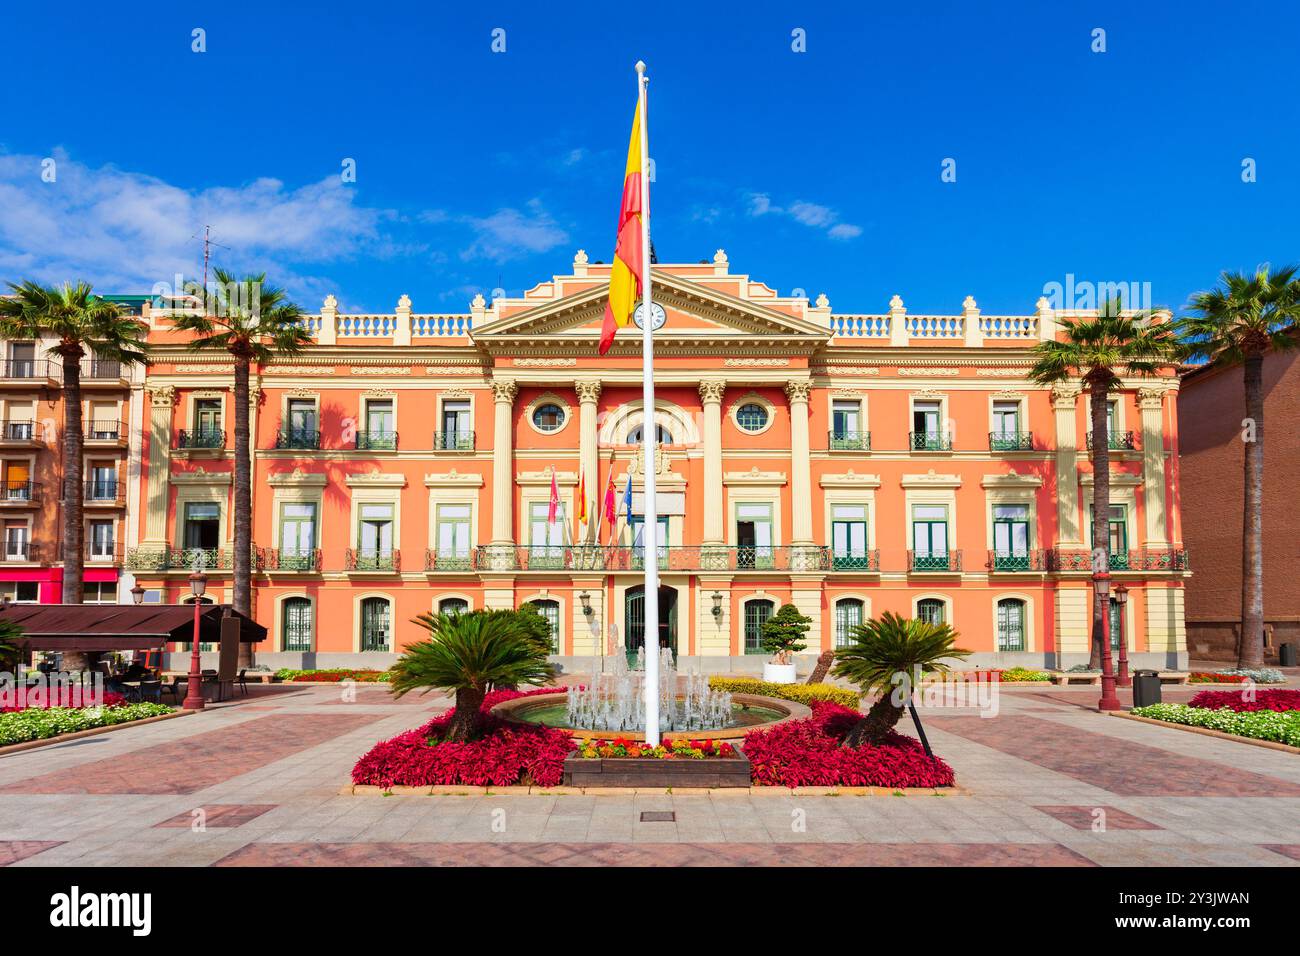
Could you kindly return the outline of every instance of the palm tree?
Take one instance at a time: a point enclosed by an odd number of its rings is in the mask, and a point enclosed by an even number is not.
[[[1124,314],[1120,298],[1105,301],[1095,317],[1063,321],[1064,340],[1043,341],[1035,347],[1036,360],[1027,377],[1044,385],[1079,377],[1090,395],[1091,443],[1093,470],[1092,560],[1094,570],[1109,570],[1110,450],[1108,411],[1110,393],[1121,386],[1121,375],[1153,375],[1176,361],[1178,352],[1171,324],[1153,321],[1158,309]],[[1109,611],[1107,596],[1094,592],[1092,637],[1089,667],[1099,670],[1108,634]],[[1073,480],[1075,476],[1061,476],[1061,481]]]
[[[81,362],[88,350],[97,359],[132,365],[146,360],[145,326],[138,320],[123,313],[118,306],[94,294],[90,285],[80,281],[52,288],[27,279],[20,284],[8,283],[13,295],[0,299],[0,338],[57,341],[49,350],[61,359],[63,388],[63,517],[62,536],[63,567],[62,602],[75,605],[82,602],[84,566],[83,487],[83,445],[84,439],[81,391]]]
[[[505,685],[542,684],[552,680],[555,673],[535,639],[513,613],[476,611],[449,615],[422,614],[412,621],[429,632],[429,638],[409,646],[393,666],[390,687],[398,698],[411,690],[441,688],[455,691],[455,709],[444,740],[463,743],[475,739],[481,734],[483,722],[481,708],[488,689]]]
[[[215,269],[216,284],[211,297],[214,308],[208,308],[207,290],[202,312],[177,315],[173,322],[177,329],[193,333],[191,351],[220,350],[234,356],[235,454],[233,485],[234,542],[232,603],[236,611],[251,616],[251,568],[252,564],[250,426],[250,375],[252,363],[267,364],[274,356],[298,354],[312,342],[300,308],[289,300],[284,290],[265,284],[265,273],[238,278],[223,269]],[[251,663],[251,645],[240,643],[240,666]]]
[[[1187,358],[1205,358],[1209,363],[1226,367],[1243,365],[1246,424],[1243,434],[1244,455],[1241,635],[1238,648],[1238,668],[1257,668],[1263,666],[1264,630],[1264,571],[1262,532],[1263,514],[1264,424],[1263,364],[1265,353],[1286,351],[1300,346],[1300,282],[1295,265],[1272,270],[1265,264],[1251,274],[1223,272],[1218,287],[1193,295],[1188,306],[1191,312],[1176,323]]]
[[[881,617],[851,628],[849,645],[836,649],[833,676],[845,678],[859,687],[861,693],[879,692],[879,697],[845,737],[844,745],[854,747],[879,744],[884,741],[899,721],[919,679],[929,675],[945,675],[951,672],[946,661],[964,658],[972,652],[954,646],[959,634],[946,624],[904,618],[892,612],[884,612]]]
[[[0,619],[0,669],[7,671],[16,670],[16,663],[20,657],[23,639],[23,631],[20,625],[6,619]]]

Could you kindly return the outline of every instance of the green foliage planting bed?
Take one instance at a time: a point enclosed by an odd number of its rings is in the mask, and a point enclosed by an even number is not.
[[[1132,715],[1183,725],[1201,727],[1244,737],[1278,742],[1300,748],[1300,711],[1267,711],[1237,712],[1227,708],[1213,709],[1199,708],[1181,704],[1155,704],[1132,709]]]
[[[0,747],[102,727],[130,722],[172,713],[175,708],[151,702],[99,708],[31,708],[21,711],[0,714]]]
[[[778,698],[810,705],[815,701],[832,701],[854,710],[858,709],[860,701],[858,693],[854,690],[829,684],[781,684],[768,682],[754,678],[735,678],[720,676],[710,676],[709,685],[713,690]]]

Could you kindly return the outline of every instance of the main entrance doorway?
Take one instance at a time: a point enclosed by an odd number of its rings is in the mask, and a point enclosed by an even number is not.
[[[645,645],[645,586],[635,586],[627,590],[625,597],[625,645],[630,659],[634,658],[637,650]],[[658,593],[658,617],[659,645],[671,648],[675,660],[677,656],[677,589],[667,586],[660,586]]]

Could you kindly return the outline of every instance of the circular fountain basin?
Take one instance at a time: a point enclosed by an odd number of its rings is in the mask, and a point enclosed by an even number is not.
[[[732,694],[732,700],[735,725],[723,728],[701,729],[686,731],[665,731],[661,739],[737,739],[754,729],[763,729],[788,721],[811,716],[811,709],[801,703],[756,695]],[[561,691],[553,694],[542,694],[503,702],[492,709],[495,715],[512,723],[542,725],[566,730],[579,739],[610,739],[643,740],[645,736],[643,731],[616,731],[575,728],[566,725],[567,693]]]

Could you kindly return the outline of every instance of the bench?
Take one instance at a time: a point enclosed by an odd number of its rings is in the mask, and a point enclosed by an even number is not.
[[[1055,684],[1063,686],[1075,683],[1094,685],[1101,685],[1101,673],[1073,672],[1054,672],[1051,679]],[[1190,681],[1190,672],[1164,671],[1159,671],[1158,674],[1161,684],[1185,685]],[[1134,672],[1130,671],[1130,676]]]

